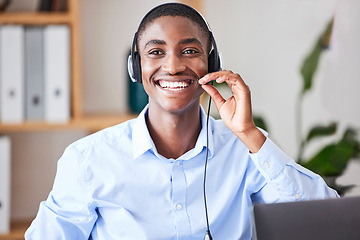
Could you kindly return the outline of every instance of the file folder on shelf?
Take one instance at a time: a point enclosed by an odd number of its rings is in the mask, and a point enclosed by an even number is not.
[[[11,173],[10,164],[10,141],[8,137],[0,135],[0,234],[7,234],[10,230],[10,177]]]
[[[0,92],[1,97],[0,102],[1,106],[0,107],[1,114],[0,115],[0,121],[3,123],[8,123],[13,124],[22,123],[24,118],[24,41],[24,27],[19,25],[4,25],[0,27]]]
[[[43,27],[26,27],[25,30],[25,118],[30,121],[35,120],[44,120],[44,73],[43,65],[44,67],[43,54]]]
[[[50,123],[65,123],[69,121],[70,117],[70,57],[69,28],[65,25],[50,25],[44,28],[44,56],[45,100],[45,120]]]

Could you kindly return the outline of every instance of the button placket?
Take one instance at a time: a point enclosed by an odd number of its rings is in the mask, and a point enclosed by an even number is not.
[[[175,228],[177,231],[178,236],[190,235],[190,222],[186,210],[186,180],[184,171],[183,166],[183,161],[178,160],[173,163],[172,168],[172,194],[173,210],[174,222],[176,226]]]

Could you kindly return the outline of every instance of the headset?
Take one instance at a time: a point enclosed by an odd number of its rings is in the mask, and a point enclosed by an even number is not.
[[[149,14],[158,8],[168,4],[176,4],[181,5],[188,8],[201,17],[206,25],[209,32],[212,48],[209,54],[208,59],[208,73],[219,71],[222,69],[222,65],[221,60],[214,37],[212,32],[207,22],[203,16],[199,12],[193,8],[187,5],[179,3],[165,3],[154,8],[147,13],[141,22],[142,22],[147,18]],[[128,58],[128,72],[130,77],[132,81],[142,84],[142,79],[141,66],[140,55],[138,51],[137,46],[138,35],[139,29],[138,29],[134,36],[131,49],[131,53]],[[206,122],[206,154],[204,168],[203,193],[207,228],[206,233],[204,239],[207,240],[207,239],[212,240],[212,237],[210,231],[208,216],[207,204],[206,197],[206,177],[208,157],[208,149],[209,139],[208,132],[209,118],[211,102],[211,98],[209,98],[208,110]]]
[[[172,4],[181,5],[188,8],[202,18],[208,29],[210,37],[210,41],[212,46],[212,49],[208,57],[208,73],[215,72],[221,70],[221,61],[215,40],[212,32],[207,22],[203,16],[199,12],[193,8],[187,5],[179,3],[165,3],[154,8],[147,13],[141,22],[142,22],[147,18],[149,14],[160,7],[165,5]],[[141,63],[140,59],[140,55],[137,48],[138,33],[139,29],[134,36],[131,49],[131,53],[128,58],[128,72],[130,77],[133,82],[142,83]]]

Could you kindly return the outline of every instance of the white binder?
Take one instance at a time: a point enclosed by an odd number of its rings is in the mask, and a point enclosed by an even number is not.
[[[10,139],[6,136],[0,136],[0,234],[4,234],[9,233],[10,229],[10,178],[11,174],[10,161]]]
[[[65,123],[69,121],[70,117],[70,58],[69,27],[65,25],[50,25],[44,28],[44,62],[45,94],[45,120],[50,123]]]
[[[44,120],[44,85],[43,52],[43,27],[38,26],[30,27],[30,26],[25,28],[25,116],[26,120]]]
[[[0,118],[1,123],[8,123],[13,124],[22,122],[24,118],[24,45],[24,30],[23,26],[17,25],[4,25],[0,27],[0,90],[1,88],[0,109],[1,111]]]

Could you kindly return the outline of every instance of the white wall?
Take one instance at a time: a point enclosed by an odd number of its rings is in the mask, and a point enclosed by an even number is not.
[[[102,1],[94,0],[82,0],[83,66],[84,70],[83,74],[84,80],[84,106],[85,112],[120,113],[127,111],[127,61],[128,54],[130,49],[133,37],[142,18],[150,9],[157,5],[167,1],[157,0],[133,0],[129,1],[111,0]]]
[[[335,23],[331,48],[322,56],[312,91],[305,96],[303,108],[303,134],[307,133],[310,127],[318,123],[326,124],[332,121],[339,121],[341,130],[339,136],[345,127],[350,126],[360,129],[360,96],[358,92],[360,88],[359,78],[360,74],[360,2],[356,0],[259,0],[255,1],[247,0],[205,0],[205,6],[204,13],[213,31],[224,60],[224,68],[240,73],[252,90],[254,112],[265,117],[270,129],[270,137],[275,140],[284,151],[295,159],[297,155],[298,143],[296,135],[295,114],[296,102],[302,83],[300,69],[303,59],[309,52],[330,19],[335,15]],[[360,170],[360,165],[358,161],[351,164],[344,177],[340,178],[339,183],[347,184],[351,183],[360,185],[360,177],[354,169]],[[307,155],[318,149],[318,145],[311,148]],[[353,190],[360,195],[360,186]]]
[[[352,125],[360,128],[360,109],[357,105],[360,99],[358,92],[360,81],[359,48],[360,36],[359,1],[355,0],[256,0],[204,0],[204,14],[211,26],[224,60],[224,67],[240,73],[252,90],[254,112],[265,117],[269,124],[271,137],[292,157],[296,157],[297,147],[295,135],[295,103],[302,81],[299,71],[301,63],[330,18],[336,13],[337,20],[334,32],[335,44],[322,58],[313,91],[306,98],[304,106],[304,130],[318,122],[325,123],[331,120],[341,120],[342,126]],[[110,0],[99,1],[95,0],[82,0],[82,45],[84,88],[84,106],[86,112],[125,112],[127,108],[127,85],[126,60],[133,36],[142,17],[149,9],[164,1],[156,0],[134,0],[130,1]],[[37,211],[40,201],[46,199],[54,179],[57,161],[66,146],[87,133],[66,131],[62,132],[18,133],[10,135],[13,144],[12,175],[12,219],[33,218]],[[360,161],[352,163],[340,182],[346,184],[360,184]],[[351,194],[360,195],[359,186]]]

